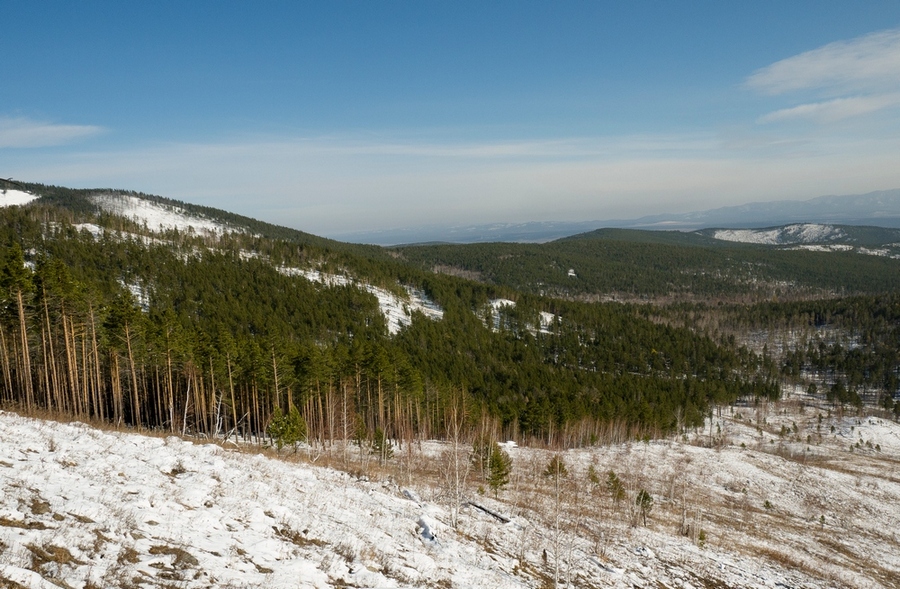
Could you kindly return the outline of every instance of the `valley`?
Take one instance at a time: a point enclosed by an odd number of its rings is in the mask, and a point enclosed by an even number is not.
[[[0,227],[0,486],[0,586],[19,587],[473,587],[892,587],[900,571],[896,510],[900,448],[900,278],[896,230],[807,224],[762,229],[659,232],[607,229],[543,244],[424,245],[387,248],[341,243],[219,211],[135,193],[26,185],[30,192],[8,190]]]

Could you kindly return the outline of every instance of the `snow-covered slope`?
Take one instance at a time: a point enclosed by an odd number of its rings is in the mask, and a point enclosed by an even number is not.
[[[386,469],[354,462],[350,469],[368,471],[372,480],[338,471],[179,439],[100,431],[81,424],[48,422],[0,412],[0,586],[37,588],[84,587],[546,587],[555,574],[568,587],[890,587],[900,576],[897,458],[900,453],[900,425],[877,418],[828,418],[818,423],[814,410],[788,414],[774,407],[710,424],[711,448],[679,442],[625,443],[564,453],[568,470],[559,495],[543,472],[551,452],[506,445],[515,466],[510,483],[499,501],[470,492],[474,502],[511,519],[505,524],[475,507],[463,508],[458,530],[451,528],[445,482],[434,475],[450,447],[433,441],[405,447]],[[647,526],[633,524],[633,497],[644,488],[655,498]],[[591,483],[590,471],[606,482],[609,470],[618,473],[626,498],[615,504],[603,484]],[[783,425],[790,431],[782,440],[773,432]],[[803,443],[808,430],[817,442]]]
[[[0,207],[3,207],[17,205],[25,205],[39,198],[37,195],[22,191],[9,189],[10,190],[0,190]]]
[[[710,233],[704,231],[699,233],[707,234],[718,240],[732,242],[778,246],[787,246],[792,249],[821,252],[855,252],[859,254],[900,259],[900,244],[892,243],[885,243],[878,247],[864,247],[858,243],[856,238],[840,227],[824,224],[796,224],[777,228],[759,229],[723,229],[715,230]]]
[[[86,425],[49,422],[0,413],[0,586],[39,588],[67,587],[531,587],[548,585],[555,573],[569,587],[888,587],[900,574],[898,540],[900,484],[893,473],[900,447],[900,425],[879,419],[829,419],[824,424],[837,426],[818,444],[770,441],[768,425],[761,435],[738,419],[722,420],[712,448],[675,442],[624,444],[566,452],[567,474],[558,500],[542,471],[551,453],[506,444],[515,465],[511,483],[499,502],[473,493],[475,502],[510,519],[506,524],[475,507],[463,508],[459,528],[451,528],[445,488],[428,474],[448,447],[432,441],[415,448],[413,471],[370,469],[371,481],[331,469],[182,440],[94,430]],[[638,488],[648,489],[656,501],[647,526],[635,525],[631,507]],[[603,486],[591,484],[589,466],[604,479],[614,470],[623,482],[626,498],[616,507]],[[775,427],[798,417],[769,414],[767,421]],[[406,488],[391,482],[396,475],[412,483]],[[800,428],[816,423],[809,413]]]
[[[175,229],[179,231],[187,231],[192,230],[198,233],[206,232],[219,235],[230,232],[242,232],[244,229],[231,227],[210,219],[191,214],[182,208],[174,205],[166,205],[150,200],[130,195],[114,194],[99,194],[91,197],[92,202],[107,212],[123,216],[140,223],[145,223],[148,229],[152,231],[163,231]]]
[[[771,245],[800,244],[814,244],[831,242],[846,236],[840,228],[829,225],[817,224],[797,224],[778,228],[766,229],[730,229],[716,230],[713,234],[713,238],[725,241]]]

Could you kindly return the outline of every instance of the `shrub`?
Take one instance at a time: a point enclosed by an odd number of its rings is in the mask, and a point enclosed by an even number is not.
[[[507,452],[501,449],[495,441],[490,454],[487,482],[493,491],[496,499],[499,490],[508,484],[511,470],[511,459]]]
[[[610,470],[607,475],[606,487],[616,505],[625,498],[625,487],[614,471]]]
[[[635,503],[638,508],[640,517],[642,518],[643,524],[645,527],[647,524],[647,517],[652,509],[653,503],[654,501],[651,495],[645,490],[641,488],[636,497]]]
[[[555,454],[548,464],[543,473],[544,477],[549,477],[555,479],[568,476],[568,470],[562,457],[560,454]]]
[[[279,453],[285,445],[293,445],[305,439],[307,434],[307,425],[304,419],[296,407],[292,407],[288,415],[284,415],[280,408],[276,407],[269,425],[266,430],[268,434],[274,442]]]

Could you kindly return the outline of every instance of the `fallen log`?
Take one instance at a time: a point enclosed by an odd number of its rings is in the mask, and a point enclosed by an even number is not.
[[[508,523],[512,520],[505,516],[486,507],[471,501],[468,501],[466,504],[471,506],[497,519],[503,523]]]

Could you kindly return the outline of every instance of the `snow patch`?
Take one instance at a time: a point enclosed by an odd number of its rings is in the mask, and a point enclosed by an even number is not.
[[[38,196],[27,192],[16,190],[0,190],[0,208],[10,206],[19,206],[28,204],[39,198]]]
[[[870,249],[871,248],[860,247],[858,252],[862,254],[882,257],[886,257],[894,259],[900,259],[900,253],[894,250],[886,248]],[[892,247],[896,247],[896,245],[892,243]]]
[[[138,306],[145,312],[149,312],[150,308],[150,297],[147,288],[143,285],[136,283],[127,283],[123,280],[119,280],[120,286],[127,289],[133,297]]]
[[[301,276],[310,281],[332,286],[354,285],[374,295],[378,302],[379,308],[386,320],[389,333],[393,335],[399,333],[401,329],[410,325],[412,321],[413,312],[419,312],[429,319],[437,321],[443,319],[443,310],[421,291],[404,285],[407,296],[404,298],[388,290],[368,284],[358,282],[348,276],[323,273],[317,270],[285,267],[280,265],[277,269],[280,273],[289,276]]]
[[[840,252],[853,251],[854,247],[849,245],[841,244],[824,245],[818,244],[813,245],[800,245],[789,249],[821,252]]]
[[[488,325],[495,331],[500,331],[501,323],[500,311],[505,308],[514,308],[516,305],[515,301],[501,298],[490,300],[488,306],[493,325]],[[538,325],[530,326],[529,330],[534,334],[538,333],[547,334],[553,333],[550,329],[559,318],[559,316],[549,312],[541,311],[538,317]],[[486,313],[482,318],[487,321]]]
[[[90,197],[91,201],[105,211],[128,218],[137,222],[145,224],[150,231],[163,232],[168,230],[189,231],[219,235],[237,232],[244,232],[244,229],[230,226],[190,213],[184,209],[175,205],[167,205],[130,195],[108,194],[100,194]]]
[[[104,235],[105,231],[102,227],[92,223],[83,223],[81,224],[74,224],[73,227],[76,231],[83,232],[87,232],[92,235],[96,239],[100,239]]]

